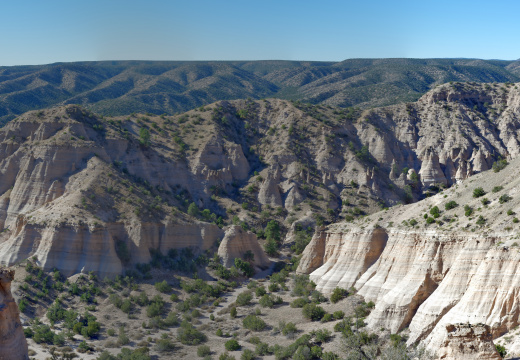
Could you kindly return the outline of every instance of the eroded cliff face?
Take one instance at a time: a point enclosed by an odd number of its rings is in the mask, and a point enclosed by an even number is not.
[[[0,268],[0,360],[28,360],[28,347],[20,320],[18,307],[11,293],[11,282],[14,278],[14,270]]]
[[[448,359],[471,360],[475,359],[490,360],[497,360],[502,358],[497,351],[492,341],[491,335],[489,331],[489,326],[482,324],[473,325],[469,324],[451,324],[446,327],[446,337],[440,345],[439,355],[439,359]]]
[[[202,251],[212,248],[223,236],[223,231],[213,224],[197,221],[174,209],[173,196],[189,184],[193,194],[203,199],[205,188],[200,181],[196,181],[186,162],[164,162],[166,154],[142,146],[112,129],[105,129],[99,119],[77,106],[68,106],[42,112],[26,114],[0,131],[0,226],[0,264],[11,265],[34,255],[44,270],[59,269],[67,276],[80,272],[94,271],[103,276],[120,275],[125,267],[150,261],[150,249],[157,249],[165,253],[170,249],[189,247]],[[222,164],[223,168],[237,177],[241,177],[248,168],[240,148],[214,143],[214,149],[225,148],[230,154],[228,163]],[[197,164],[203,164],[204,157]]]
[[[422,340],[430,348],[435,350],[446,336],[446,325],[463,322],[487,324],[493,337],[497,337],[517,326],[520,309],[517,295],[520,289],[520,255],[518,251],[496,246],[502,239],[462,233],[445,234],[434,231],[359,230],[342,233],[324,232],[314,237],[305,252],[297,271],[310,274],[310,278],[316,283],[319,290],[329,293],[336,287],[348,288],[354,286],[366,301],[375,301],[375,308],[367,319],[368,326],[373,329],[386,328],[394,334],[409,326],[411,344]]]
[[[252,213],[277,208],[278,221],[301,218],[315,212],[332,222],[342,218],[355,206],[358,214],[374,212],[382,206],[416,199],[431,184],[452,184],[490,168],[498,156],[513,158],[520,152],[520,91],[516,85],[445,84],[426,94],[418,102],[363,111],[337,109],[272,99],[262,101],[240,100],[229,102],[224,101],[177,116],[167,117],[132,116],[127,118],[104,119],[73,105],[24,114],[0,129],[0,230],[0,263],[9,265],[34,254],[47,270],[59,264],[67,274],[79,271],[119,272],[124,266],[149,260],[148,249],[160,247],[163,251],[182,243],[197,247],[201,241],[209,245],[224,235],[215,225],[203,225],[195,220],[231,224],[231,215],[251,226],[261,227]],[[197,218],[187,215],[187,206],[192,203],[211,212]],[[384,241],[366,251],[375,257]],[[355,273],[365,271],[371,260],[357,267]],[[193,242],[186,242],[184,234],[193,234]],[[118,249],[131,253],[122,260]],[[107,266],[104,261],[120,259]]]
[[[367,217],[355,223],[338,223],[315,235],[303,254],[298,271],[309,275],[321,291],[330,292],[336,287],[348,288],[352,286],[368,301],[374,301],[376,306],[367,319],[368,326],[374,330],[383,327],[395,333],[409,327],[409,344],[421,342],[434,351],[454,335],[453,324],[484,324],[492,339],[500,337],[518,326],[520,313],[520,253],[517,240],[518,222],[514,215],[520,212],[519,179],[519,160],[517,159],[499,173],[489,172],[476,175],[465,182],[415,204],[400,206]],[[476,187],[482,187],[486,194],[485,199],[472,196]],[[457,358],[456,351],[444,349],[444,356],[451,359]]]
[[[226,230],[225,235],[218,249],[218,254],[222,259],[224,266],[229,267],[234,266],[234,260],[237,258],[244,260],[245,256],[248,252],[253,255],[252,264],[258,270],[264,270],[268,268],[270,264],[269,258],[259,244],[256,235],[249,231],[245,231],[239,226],[234,225]]]

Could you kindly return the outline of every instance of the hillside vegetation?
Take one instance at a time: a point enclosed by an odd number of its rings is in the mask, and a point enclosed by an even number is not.
[[[104,115],[127,115],[135,112],[171,115],[221,100],[274,97],[345,107],[352,106],[366,108],[416,100],[435,85],[451,81],[510,82],[519,80],[518,62],[453,59],[352,59],[341,62],[253,61],[245,62],[164,62],[130,61],[61,63],[47,65],[0,67],[0,121],[4,123],[29,110],[40,109],[59,104],[78,104],[86,106],[91,110]]]

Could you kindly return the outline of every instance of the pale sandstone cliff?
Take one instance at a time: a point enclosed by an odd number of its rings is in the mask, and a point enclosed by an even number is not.
[[[149,260],[148,250],[159,247],[164,251],[181,244],[206,248],[224,235],[215,225],[201,225],[185,214],[188,203],[194,202],[201,209],[210,209],[216,217],[203,219],[213,223],[220,216],[230,224],[227,208],[254,227],[256,220],[247,211],[282,210],[283,217],[301,217],[313,210],[332,222],[357,207],[367,214],[382,206],[415,200],[431,184],[452,184],[489,168],[499,155],[513,159],[520,151],[520,92],[516,85],[445,84],[427,93],[417,102],[358,112],[348,119],[344,110],[295,103],[279,100],[222,102],[175,117],[140,117],[101,119],[77,106],[68,106],[24,114],[0,129],[0,230],[0,263],[8,265],[34,255],[48,269],[60,265],[67,274],[93,270],[106,274],[118,272],[125,266]],[[131,260],[105,262],[118,257],[114,242],[133,250]],[[149,142],[141,143],[140,132],[144,127],[151,133]],[[195,234],[193,243],[184,241],[184,234]],[[414,181],[414,173],[419,175],[418,183]]]
[[[249,251],[253,254],[252,264],[259,270],[263,270],[269,267],[270,261],[266,254],[259,244],[256,235],[251,232],[243,230],[240,226],[232,225],[226,230],[225,235],[218,248],[218,255],[222,258],[224,266],[229,267],[233,266],[235,258],[244,259],[244,255]]]
[[[14,270],[0,268],[0,360],[22,360],[29,359],[28,354],[28,347],[20,320],[18,307],[11,293],[11,282],[14,277]]]
[[[421,342],[434,351],[449,337],[446,330],[452,323],[487,324],[492,338],[497,338],[519,326],[520,304],[517,297],[520,292],[520,254],[517,241],[518,221],[513,221],[520,210],[520,160],[516,159],[505,169],[498,173],[489,172],[476,175],[461,184],[415,204],[395,207],[387,211],[374,214],[355,224],[336,224],[315,235],[303,254],[298,271],[308,273],[319,289],[329,293],[337,286],[347,288],[353,285],[364,298],[377,304],[367,320],[368,326],[373,329],[384,327],[394,333],[408,327],[410,332],[409,343]],[[438,206],[441,212],[438,222],[428,225],[422,215],[429,212],[432,206]],[[473,189],[480,186],[487,192],[488,205],[483,206],[481,198],[473,198]],[[474,209],[474,214],[465,217],[464,204]],[[444,204],[454,201],[459,205],[446,211]],[[445,358],[457,358],[449,349]],[[418,223],[411,226],[411,219]]]

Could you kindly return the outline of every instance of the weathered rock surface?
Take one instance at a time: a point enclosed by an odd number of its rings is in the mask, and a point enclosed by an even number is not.
[[[356,112],[278,100],[222,102],[175,117],[140,117],[102,119],[77,106],[67,106],[24,114],[0,129],[0,231],[0,263],[7,265],[35,255],[46,270],[59,265],[66,274],[91,270],[106,274],[120,272],[125,266],[148,260],[151,248],[166,250],[181,244],[204,249],[224,235],[216,226],[195,221],[230,222],[229,209],[242,221],[255,222],[247,211],[270,211],[274,206],[279,213],[299,219],[311,210],[332,221],[355,207],[366,213],[401,201],[418,199],[427,186],[434,184],[452,184],[490,168],[499,155],[509,159],[520,154],[520,89],[512,85],[445,84],[427,93],[418,102]],[[196,219],[185,214],[191,202],[207,212]],[[117,251],[126,248],[131,256],[122,259]],[[150,134],[146,141],[139,135],[143,129]]]
[[[18,307],[11,293],[11,282],[14,278],[14,270],[0,268],[0,360],[22,360],[29,359],[28,354],[28,347],[20,320]]]
[[[233,225],[226,230],[225,235],[218,248],[218,255],[222,258],[224,266],[229,267],[233,266],[235,258],[244,259],[244,255],[249,251],[254,255],[252,263],[258,270],[263,270],[269,267],[270,261],[268,257],[259,244],[256,236],[253,232],[245,231],[239,226]]]
[[[491,333],[489,331],[489,326],[482,324],[473,325],[469,324],[451,324],[446,326],[447,336],[441,344],[438,354],[440,359],[451,360],[471,360],[475,359],[490,360],[497,360],[502,358],[498,353],[492,341]]]
[[[428,348],[434,351],[451,336],[447,332],[447,327],[457,323],[485,324],[492,339],[504,335],[519,325],[520,305],[518,298],[520,291],[520,254],[516,240],[517,222],[511,214],[520,213],[520,160],[516,159],[499,173],[489,172],[473,176],[462,185],[455,186],[439,194],[412,205],[399,206],[369,216],[357,224],[335,224],[315,236],[304,251],[298,271],[309,274],[320,290],[330,292],[337,286],[347,288],[354,286],[365,299],[377,303],[367,320],[368,326],[373,329],[384,327],[394,333],[408,327],[410,332],[409,344],[421,342]],[[422,216],[436,205],[441,211],[440,222],[429,225]],[[482,207],[481,198],[473,198],[473,191],[479,185],[487,192],[488,206]],[[462,204],[475,209],[476,217],[466,216]],[[453,350],[446,350],[447,358],[457,358]],[[446,209],[446,203],[456,201],[455,207]]]

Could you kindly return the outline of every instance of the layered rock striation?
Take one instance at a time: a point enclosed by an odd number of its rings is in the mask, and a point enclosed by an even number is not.
[[[384,327],[394,333],[409,328],[409,344],[421,342],[434,351],[454,336],[460,340],[459,330],[454,331],[451,324],[484,324],[491,340],[504,335],[519,325],[520,307],[518,297],[520,290],[520,253],[517,240],[518,222],[514,215],[520,211],[519,176],[519,160],[517,159],[499,173],[487,172],[474,176],[465,184],[453,187],[439,194],[412,205],[395,207],[389,210],[371,215],[356,224],[336,224],[315,235],[303,254],[298,271],[309,275],[321,291],[330,292],[336,287],[348,288],[352,286],[368,301],[375,301],[376,307],[367,319],[368,326],[373,329]],[[487,194],[484,207],[482,199],[473,197],[473,190],[481,186]],[[453,349],[445,349],[443,355],[451,359],[457,358]],[[431,220],[425,221],[423,214]],[[432,217],[437,212],[440,216]]]
[[[264,270],[268,268],[270,264],[269,258],[259,244],[256,235],[252,232],[243,230],[240,226],[232,225],[226,230],[225,235],[218,248],[218,254],[222,259],[224,266],[229,267],[233,266],[235,258],[251,261],[251,264],[258,270]],[[252,256],[252,259],[246,259],[247,256]]]

